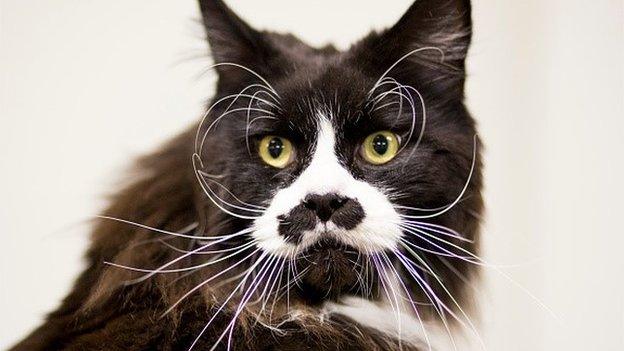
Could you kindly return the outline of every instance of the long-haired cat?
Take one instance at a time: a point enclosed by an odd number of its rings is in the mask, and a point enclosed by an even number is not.
[[[475,124],[464,105],[464,63],[471,36],[471,10],[469,0],[417,0],[392,28],[370,34],[343,52],[331,46],[312,48],[293,36],[254,30],[219,0],[198,1],[218,76],[216,95],[200,122],[136,163],[142,177],[117,193],[96,223],[87,255],[88,266],[60,307],[48,316],[47,321],[12,350],[420,350],[456,348],[461,333],[477,333],[470,315],[472,303],[469,287],[476,278],[479,220],[482,209],[480,159]]]

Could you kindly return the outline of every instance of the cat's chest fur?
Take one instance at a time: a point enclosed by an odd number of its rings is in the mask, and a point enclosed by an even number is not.
[[[422,321],[412,312],[404,306],[399,307],[400,311],[397,314],[397,309],[387,301],[375,302],[357,297],[348,297],[339,302],[329,302],[325,303],[322,310],[324,315],[339,314],[347,317],[362,325],[378,331],[389,336],[396,337],[412,345],[419,346],[424,350],[475,350],[475,343],[466,336],[458,334],[450,327],[441,326],[437,323]]]

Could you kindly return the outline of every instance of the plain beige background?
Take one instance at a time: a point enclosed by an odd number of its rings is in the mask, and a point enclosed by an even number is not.
[[[622,350],[624,329],[623,208],[624,70],[624,6],[622,0],[474,0],[475,41],[469,57],[468,104],[480,124],[480,133],[486,145],[486,191],[488,208],[483,243],[489,261],[511,266],[504,271],[555,312],[560,321],[550,316],[526,291],[489,269],[486,283],[480,287],[483,311],[482,330],[489,350]],[[195,120],[212,90],[212,74],[199,75],[209,64],[200,27],[193,20],[199,19],[194,0],[174,1],[0,0],[0,348],[5,348],[36,325],[63,297],[81,266],[90,217],[102,206],[103,196],[119,182],[132,157],[147,151]],[[389,25],[399,17],[412,1],[332,1],[228,0],[229,5],[256,26],[281,31],[291,31],[315,45],[332,41],[342,48],[371,29]]]

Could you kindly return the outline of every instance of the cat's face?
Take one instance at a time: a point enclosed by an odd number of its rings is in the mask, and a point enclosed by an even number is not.
[[[469,40],[469,8],[463,1],[452,1],[445,5],[435,5],[431,0],[413,6],[394,28],[380,34],[373,34],[343,53],[332,48],[314,49],[289,36],[258,32],[250,28],[218,2],[204,1],[202,10],[219,77],[217,96],[198,132],[196,163],[198,177],[205,195],[213,202],[215,209],[245,237],[234,241],[244,248],[257,249],[256,260],[290,262],[301,283],[296,287],[314,300],[370,291],[380,275],[390,283],[390,273],[405,282],[406,289],[427,292],[426,274],[451,274],[439,258],[455,260],[466,255],[456,248],[473,252],[481,201],[474,124],[463,105],[463,60]],[[452,268],[469,273],[461,261],[449,263]]]

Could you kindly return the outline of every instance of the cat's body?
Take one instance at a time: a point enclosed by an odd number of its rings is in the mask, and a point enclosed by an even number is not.
[[[59,309],[13,350],[194,350],[224,349],[245,350],[422,350],[436,344],[436,332],[451,341],[459,328],[475,328],[467,315],[471,304],[467,286],[476,275],[478,219],[482,210],[480,164],[474,124],[463,104],[464,60],[470,39],[470,4],[466,1],[418,0],[396,26],[380,34],[373,33],[344,53],[329,47],[315,50],[290,36],[256,32],[231,12],[221,1],[199,1],[219,76],[217,93],[205,119],[138,163],[140,178],[118,193],[95,226],[87,268]]]

